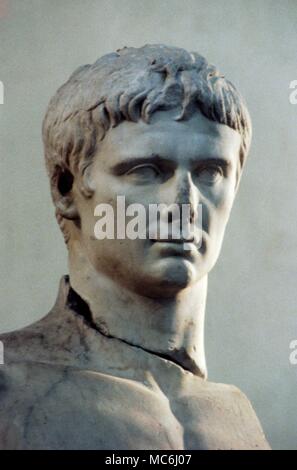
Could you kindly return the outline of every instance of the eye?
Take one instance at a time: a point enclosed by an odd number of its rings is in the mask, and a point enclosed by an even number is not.
[[[134,167],[129,170],[124,174],[128,176],[133,180],[133,181],[141,183],[151,182],[155,182],[159,177],[161,173],[160,172],[158,168],[154,165],[150,164],[142,164]]]
[[[223,175],[223,171],[221,167],[216,165],[210,165],[205,167],[204,167],[197,170],[197,177],[199,181],[205,184],[211,185],[216,183],[222,179]]]

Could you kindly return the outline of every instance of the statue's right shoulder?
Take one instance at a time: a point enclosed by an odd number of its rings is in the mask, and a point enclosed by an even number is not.
[[[3,357],[2,361],[6,365],[13,363],[29,362],[55,364],[69,362],[71,355],[80,343],[79,338],[84,327],[84,323],[68,304],[67,301],[69,286],[64,278],[62,278],[58,295],[56,302],[52,309],[42,318],[34,323],[18,330],[2,334],[0,332],[0,344]]]
[[[40,378],[40,384],[43,381],[39,371],[36,375],[36,369],[40,369],[42,374],[41,364],[48,362],[49,356],[47,352],[48,336],[46,330],[49,325],[49,320],[47,316],[33,324],[18,330],[6,333],[0,334],[1,355],[0,368],[0,435],[2,440],[5,434],[3,427],[8,431],[17,418],[14,411],[27,406],[25,405],[27,392],[31,387],[34,381],[36,386],[36,377]]]
[[[30,430],[32,413],[36,406],[39,405],[54,385],[62,381],[68,365],[72,365],[72,359],[67,347],[69,341],[76,336],[75,319],[68,318],[66,312],[61,309],[53,308],[45,317],[33,324],[19,330],[0,335],[2,355],[0,363],[0,449],[26,449],[28,444],[28,434]]]
[[[32,361],[40,359],[40,354],[45,348],[47,343],[46,339],[48,335],[47,329],[50,323],[52,323],[51,318],[51,311],[49,314],[40,320],[26,327],[10,332],[0,334],[1,355],[1,359],[0,363],[7,365],[12,362],[22,362],[28,360]]]

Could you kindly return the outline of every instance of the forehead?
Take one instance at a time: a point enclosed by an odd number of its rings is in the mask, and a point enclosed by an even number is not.
[[[149,123],[140,120],[136,123],[127,121],[124,121],[116,127],[109,130],[102,143],[100,150],[101,157],[108,156],[109,161],[125,159],[141,156],[148,156],[152,154],[158,154],[168,158],[177,156],[195,158],[210,156],[228,158],[238,158],[241,142],[241,138],[240,134],[227,126],[210,120],[205,117],[199,112],[194,113],[188,120],[176,121],[177,112],[174,109],[169,111],[159,111],[153,114]]]

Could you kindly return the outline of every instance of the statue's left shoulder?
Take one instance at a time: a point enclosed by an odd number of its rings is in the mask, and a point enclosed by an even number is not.
[[[270,447],[266,439],[260,423],[256,414],[248,398],[236,386],[211,382],[193,376],[184,381],[182,392],[177,399],[176,408],[184,428],[185,443],[186,449],[233,450],[269,450]]]
[[[246,442],[247,449],[248,448],[256,450],[269,450],[270,448],[263,431],[262,427],[254,409],[250,401],[244,393],[237,387],[233,385],[219,384],[215,384],[211,383],[210,386],[221,403],[223,407],[224,413],[231,429],[233,429],[238,436],[238,443],[242,442],[243,448]]]

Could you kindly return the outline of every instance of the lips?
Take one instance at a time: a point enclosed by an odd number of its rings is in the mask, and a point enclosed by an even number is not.
[[[167,240],[161,239],[156,239],[151,240],[153,244],[151,247],[157,249],[160,254],[164,256],[174,256],[191,257],[197,252],[197,248],[194,242],[194,239],[188,240],[180,239],[182,240],[166,239]]]
[[[175,243],[179,244],[188,243],[194,243],[194,237],[193,237],[189,239],[180,238],[180,239],[173,238],[169,238],[163,239],[159,238],[155,239],[151,239],[152,242],[167,243]]]

